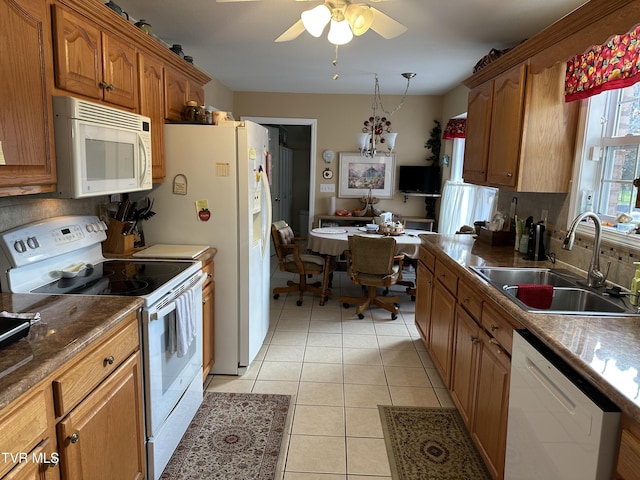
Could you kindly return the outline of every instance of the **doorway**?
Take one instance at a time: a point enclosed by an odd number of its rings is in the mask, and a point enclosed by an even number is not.
[[[270,148],[272,155],[272,173],[271,177],[273,216],[274,220],[282,219],[287,221],[292,227],[297,236],[306,236],[314,219],[316,155],[317,119],[262,117],[242,116],[241,120],[249,120],[267,127],[270,132]],[[278,135],[273,138],[277,129]]]

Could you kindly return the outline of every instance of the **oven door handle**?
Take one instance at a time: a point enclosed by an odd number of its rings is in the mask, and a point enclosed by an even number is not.
[[[151,321],[153,321],[164,317],[176,309],[176,302],[172,300],[172,302],[168,304],[164,307],[156,312],[152,313],[150,316]],[[202,273],[200,277],[189,289],[201,288],[205,281],[207,277],[206,273]]]

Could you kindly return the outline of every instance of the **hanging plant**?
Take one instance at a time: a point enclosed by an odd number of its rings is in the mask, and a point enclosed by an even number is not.
[[[441,147],[441,137],[442,133],[441,124],[438,120],[434,120],[435,125],[432,129],[430,133],[430,137],[425,144],[425,148],[427,148],[431,151],[431,155],[425,159],[433,165],[438,165],[439,163]]]

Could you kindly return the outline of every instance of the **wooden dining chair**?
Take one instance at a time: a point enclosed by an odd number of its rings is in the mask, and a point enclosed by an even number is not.
[[[371,305],[375,305],[391,312],[391,318],[395,320],[398,314],[399,296],[390,297],[377,294],[377,288],[381,287],[388,291],[389,287],[398,283],[402,278],[402,263],[404,258],[403,254],[396,255],[396,240],[391,237],[373,237],[358,235],[353,235],[349,237],[349,249],[344,252],[346,262],[347,274],[354,283],[366,287],[367,295],[359,297],[341,296],[340,301],[345,308],[349,308],[349,304],[357,303],[356,313],[360,319],[364,318],[363,311]]]
[[[295,304],[302,306],[304,293],[309,292],[320,296],[319,304],[323,305],[331,294],[329,287],[329,279],[331,272],[331,263],[329,257],[312,254],[306,250],[306,237],[295,237],[292,229],[286,222],[281,220],[273,223],[271,227],[272,238],[276,253],[278,257],[280,271],[298,274],[298,282],[287,280],[287,287],[277,287],[273,289],[273,298],[278,299],[281,293],[299,292],[299,298]],[[310,283],[306,280],[313,275],[322,275],[322,281]]]

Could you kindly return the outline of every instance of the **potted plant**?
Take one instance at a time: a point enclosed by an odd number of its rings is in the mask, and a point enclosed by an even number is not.
[[[428,192],[438,193],[440,192],[441,182],[440,162],[441,141],[442,131],[441,124],[438,120],[434,120],[435,126],[431,129],[429,138],[425,144],[425,147],[431,151],[431,155],[426,158],[426,160],[431,171],[429,175],[430,183]],[[425,197],[425,203],[426,217],[429,218],[435,219],[435,207],[436,205],[435,198]]]

